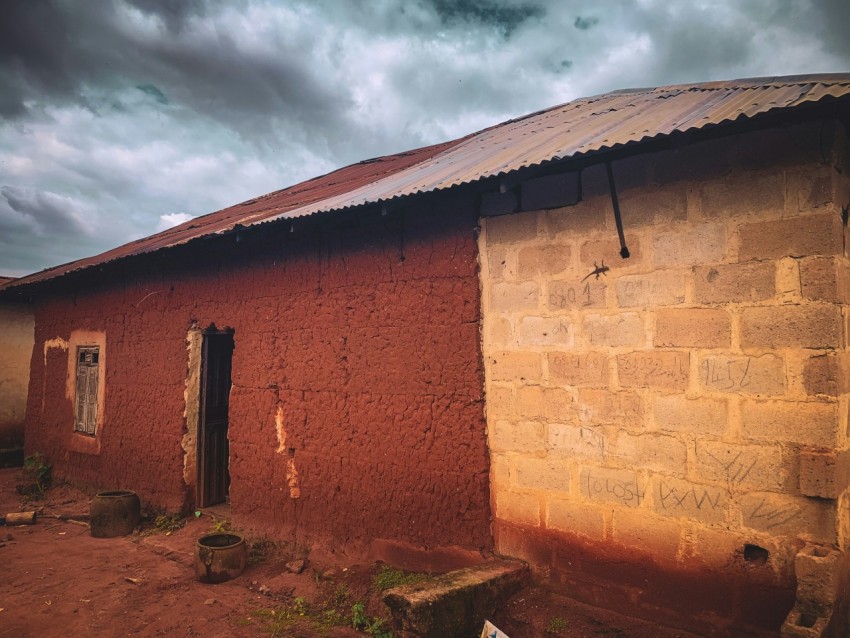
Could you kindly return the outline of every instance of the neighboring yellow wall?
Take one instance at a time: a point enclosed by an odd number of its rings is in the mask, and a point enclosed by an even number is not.
[[[23,444],[24,424],[30,368],[34,339],[34,320],[32,310],[27,306],[19,304],[1,303],[0,308],[0,448]]]
[[[847,170],[840,174],[842,129],[818,123],[736,136],[613,163],[631,259],[621,260],[604,166],[583,170],[583,202],[565,208],[483,218],[480,239],[487,421],[491,454],[491,483],[496,520],[544,531],[566,532],[596,542],[636,549],[672,565],[700,564],[721,568],[740,555],[744,542],[769,548],[776,573],[791,573],[800,541],[847,548],[847,463],[850,354],[847,349],[850,262],[845,254],[841,207],[848,204]],[[520,556],[524,549],[498,541],[498,551]],[[611,270],[598,278],[587,275],[603,262]],[[845,515],[836,521],[839,499]]]

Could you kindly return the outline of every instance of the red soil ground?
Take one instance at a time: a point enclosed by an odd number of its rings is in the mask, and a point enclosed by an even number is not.
[[[146,524],[140,533],[116,539],[92,539],[85,523],[59,520],[49,516],[58,514],[87,515],[90,496],[65,484],[48,489],[43,500],[27,502],[15,492],[18,470],[4,469],[0,471],[0,513],[41,509],[36,525],[0,528],[0,638],[91,636],[106,638],[122,636],[227,637],[239,638],[280,636],[341,638],[368,635],[351,629],[351,606],[358,601],[365,602],[365,614],[372,618],[389,616],[374,588],[374,579],[382,567],[373,565],[317,569],[309,563],[301,575],[288,572],[284,564],[294,558],[282,547],[258,541],[253,546],[254,561],[238,579],[218,585],[206,585],[195,581],[192,566],[194,541],[223,522],[221,510],[208,511],[169,535]],[[685,638],[691,634],[668,630],[575,603],[531,587],[518,595],[492,620],[512,638],[547,636],[639,638]]]

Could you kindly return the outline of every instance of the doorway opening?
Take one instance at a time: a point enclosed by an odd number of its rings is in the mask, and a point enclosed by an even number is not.
[[[228,500],[230,480],[229,471],[228,416],[232,355],[234,347],[233,331],[219,331],[213,325],[203,333],[201,357],[200,396],[197,443],[198,493],[197,507],[209,507]]]

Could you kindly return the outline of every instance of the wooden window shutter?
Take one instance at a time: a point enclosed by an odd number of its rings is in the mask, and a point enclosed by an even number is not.
[[[75,424],[73,430],[88,435],[94,435],[96,431],[97,413],[97,395],[99,375],[99,347],[95,346],[78,347],[77,354],[76,397]]]

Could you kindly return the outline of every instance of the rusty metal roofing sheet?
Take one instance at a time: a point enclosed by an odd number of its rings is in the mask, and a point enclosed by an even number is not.
[[[580,157],[681,132],[690,131],[832,98],[850,97],[850,73],[753,79],[619,91],[582,99],[514,119],[454,141],[355,164],[329,174],[190,221],[179,226],[98,255],[47,270],[1,285],[0,289],[34,283],[113,260],[179,245],[200,237],[280,219],[294,218],[392,200],[400,197],[441,190],[557,160]]]

